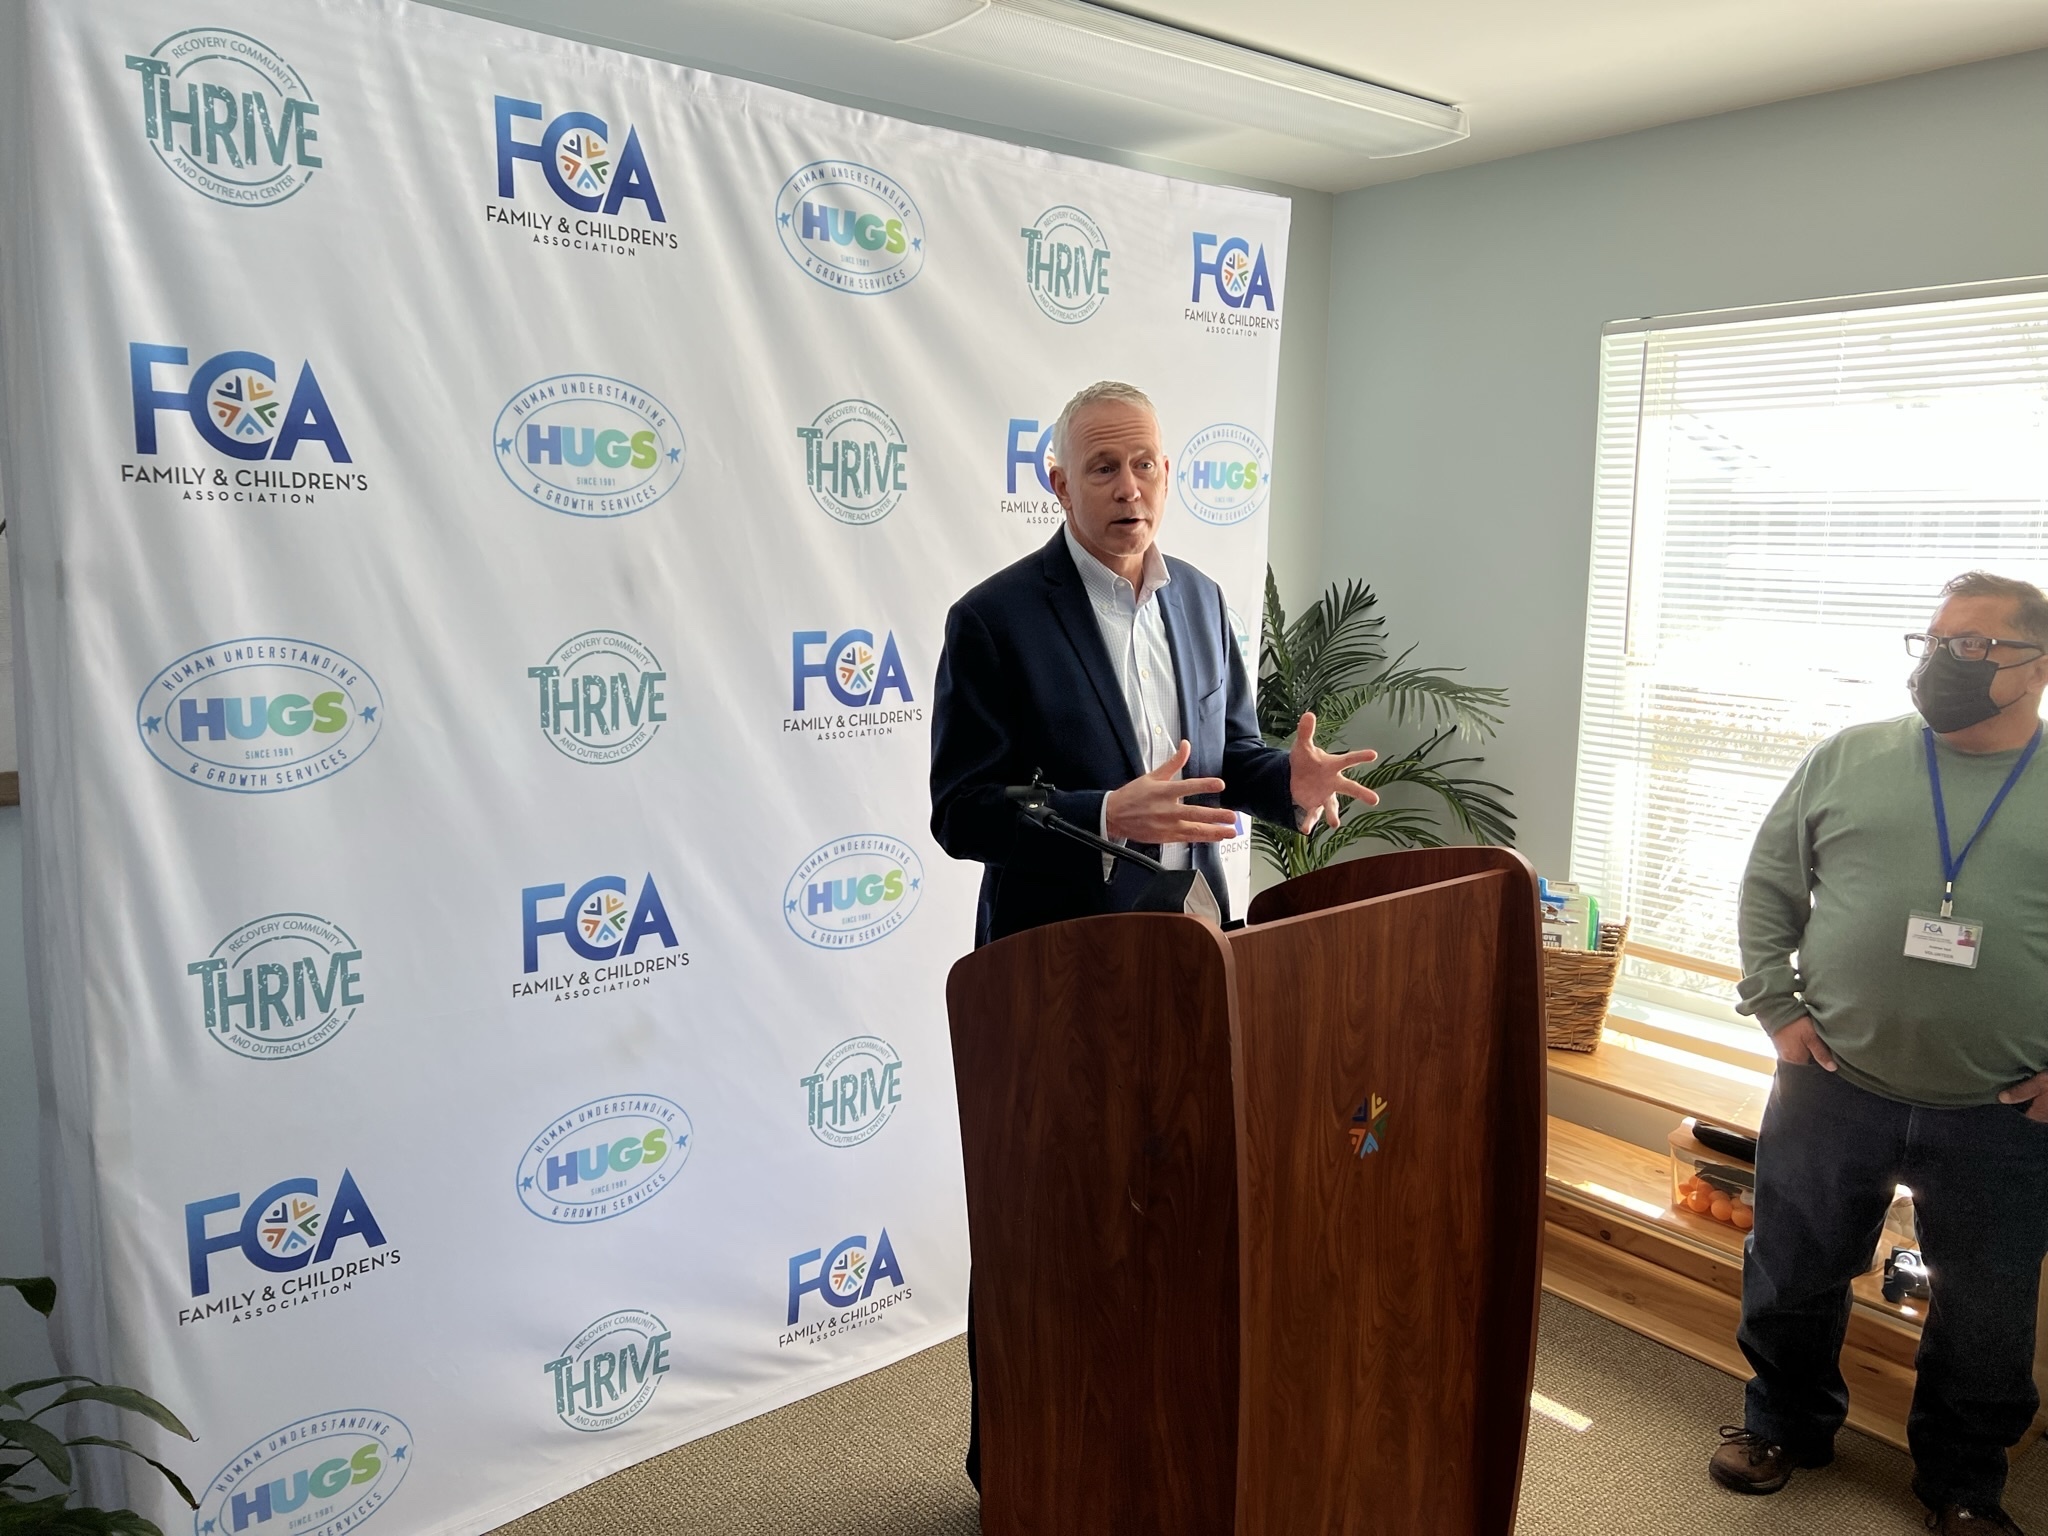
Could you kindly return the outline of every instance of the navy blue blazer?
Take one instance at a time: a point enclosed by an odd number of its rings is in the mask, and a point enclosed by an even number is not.
[[[1058,790],[1051,803],[1063,816],[1090,829],[1099,828],[1104,794],[1144,773],[1134,727],[1088,596],[1061,529],[1045,546],[973,588],[950,609],[935,688],[931,777],[933,835],[950,856],[985,864],[975,939],[978,945],[1030,927],[1110,910],[1098,852],[1020,820],[1002,790],[1029,782],[1038,769]],[[1217,584],[1189,564],[1168,556],[1169,583],[1158,591],[1176,675],[1182,734],[1192,745],[1186,776],[1223,778],[1222,806],[1293,826],[1289,754],[1265,745],[1258,729],[1250,684]],[[1215,844],[1195,844],[1193,860],[1228,913],[1228,894]]]

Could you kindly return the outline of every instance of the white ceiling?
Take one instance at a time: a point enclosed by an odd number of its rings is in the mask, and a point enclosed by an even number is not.
[[[783,85],[854,105],[1069,144],[1108,147],[1166,165],[1203,167],[1219,174],[1338,191],[1744,107],[2048,46],[2048,0],[1454,0],[1382,0],[1364,5],[1315,0],[1146,0],[1120,8],[1468,109],[1472,134],[1462,143],[1410,157],[1373,161],[1207,119],[1195,102],[1184,111],[1164,110],[1119,97],[1116,79],[1091,77],[1083,54],[1066,82],[1049,81],[763,11],[733,0],[438,0],[455,8]]]

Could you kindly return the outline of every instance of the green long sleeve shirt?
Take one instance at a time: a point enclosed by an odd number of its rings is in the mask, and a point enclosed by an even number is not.
[[[1909,916],[1939,913],[1944,881],[1920,719],[1911,717],[1846,729],[1815,748],[1789,782],[1758,834],[1743,878],[1738,922],[1743,973],[1738,1008],[1773,1032],[1809,1013],[1845,1080],[1895,1100],[1931,1107],[1976,1106],[2048,1066],[2048,746],[2036,755],[1970,853],[1955,886],[1954,915],[1986,925],[1974,970],[1904,956]],[[1952,848],[1962,850],[2020,753],[1963,754],[1936,742]]]

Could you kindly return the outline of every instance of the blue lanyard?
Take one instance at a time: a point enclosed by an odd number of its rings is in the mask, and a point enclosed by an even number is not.
[[[1976,830],[1957,855],[1952,853],[1934,734],[1931,728],[1923,726],[1923,740],[1932,789],[1934,813],[1944,871],[1945,887],[1940,916],[1946,918],[1952,916],[1953,887],[1969,854],[2033,758],[2043,739],[2043,729],[2038,727],[1985,812]]]

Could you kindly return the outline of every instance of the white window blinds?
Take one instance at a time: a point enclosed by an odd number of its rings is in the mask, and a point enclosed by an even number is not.
[[[1603,338],[1595,512],[1571,874],[1633,920],[1632,941],[1733,965],[1737,887],[1756,828],[1796,764],[1817,740],[1847,725],[1907,713],[1905,632],[1925,628],[1946,579],[1975,567],[2048,585],[2048,278],[2015,292],[2010,285],[1808,307],[1614,324]],[[1630,960],[1631,972],[1701,992],[1733,996],[1727,983]]]

